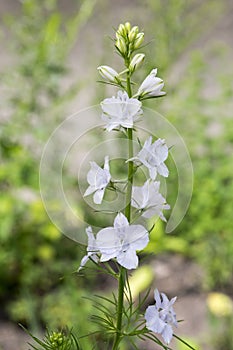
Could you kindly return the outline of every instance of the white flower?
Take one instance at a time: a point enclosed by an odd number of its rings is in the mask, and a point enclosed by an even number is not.
[[[168,177],[169,173],[168,169],[164,163],[168,156],[168,148],[165,142],[165,140],[161,139],[156,140],[152,145],[152,137],[150,136],[145,142],[142,149],[140,151],[137,156],[129,160],[131,160],[135,161],[137,163],[141,163],[147,167],[149,171],[150,176],[152,180],[155,180],[157,173],[165,177]]]
[[[132,191],[132,206],[140,210],[143,210],[142,216],[146,218],[150,218],[155,215],[159,216],[163,221],[167,221],[162,212],[163,209],[170,209],[170,206],[166,202],[165,198],[159,193],[160,181],[153,181],[147,180],[144,185],[139,187],[137,186],[133,186]]]
[[[121,126],[125,128],[133,128],[134,123],[142,114],[141,106],[141,102],[133,98],[129,98],[127,92],[123,91],[118,91],[117,97],[113,96],[112,98],[108,98],[101,102],[102,112],[103,110],[102,120],[106,122],[106,128],[109,132],[113,129]]]
[[[96,262],[99,260],[97,259],[99,259],[97,254],[98,252],[96,245],[96,240],[93,234],[92,229],[89,225],[86,230],[86,233],[88,237],[88,241],[87,254],[82,258],[79,269],[77,270],[79,271],[84,267],[86,263],[90,258]]]
[[[104,65],[102,66],[100,66],[97,68],[99,72],[102,77],[103,78],[108,81],[113,82],[117,82],[118,73],[112,68],[108,66]]]
[[[99,167],[95,162],[90,162],[91,168],[87,175],[87,180],[90,186],[87,189],[84,194],[84,196],[90,195],[90,194],[94,193],[93,199],[94,203],[99,204],[102,202],[105,190],[110,181],[111,177],[109,169],[109,158],[107,155],[105,158],[104,168]]]
[[[114,221],[114,226],[105,228],[99,231],[96,238],[97,247],[101,254],[101,262],[107,261],[113,258],[116,258],[117,262],[122,266],[128,269],[133,269],[137,268],[138,264],[138,257],[135,251],[145,248],[149,241],[148,231],[141,225],[130,225],[126,217],[120,212],[116,217]]]
[[[177,326],[176,315],[174,311],[173,306],[176,300],[176,297],[172,298],[170,301],[164,293],[161,293],[161,297],[157,288],[154,293],[154,297],[156,304],[148,307],[145,312],[146,326],[148,329],[156,333],[161,334],[165,342],[169,344],[171,340],[173,335],[173,331],[172,326]],[[162,295],[162,300],[161,298]]]
[[[167,94],[163,91],[161,91],[164,86],[164,84],[163,80],[157,77],[156,78],[157,73],[157,69],[153,69],[150,73],[145,79],[142,83],[138,90],[137,95],[139,95],[142,97],[144,97],[146,95],[152,97],[156,97],[161,96]]]

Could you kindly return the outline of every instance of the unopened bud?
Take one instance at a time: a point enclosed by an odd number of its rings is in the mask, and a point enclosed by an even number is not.
[[[136,49],[140,47],[144,40],[144,34],[145,33],[141,32],[137,34],[134,42],[134,48]]]
[[[117,32],[120,36],[124,36],[126,34],[125,30],[125,26],[122,24],[120,24],[118,28]]]
[[[124,56],[127,52],[127,47],[125,42],[122,38],[120,38],[118,39],[117,40],[115,45],[119,50]]]
[[[129,66],[129,70],[132,72],[134,71],[142,64],[145,57],[145,56],[146,55],[138,53],[140,54],[136,54],[131,61]]]
[[[134,26],[130,31],[128,37],[130,42],[134,41],[137,35],[139,30],[138,26]]]
[[[118,73],[112,68],[108,66],[104,65],[106,66],[100,66],[97,68],[99,72],[102,77],[103,78],[108,81],[112,82],[116,82],[116,77],[118,77]]]
[[[131,24],[128,22],[126,22],[124,26],[126,30],[127,33],[129,33],[131,29]]]

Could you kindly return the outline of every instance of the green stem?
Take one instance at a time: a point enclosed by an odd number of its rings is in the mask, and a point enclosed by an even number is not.
[[[121,335],[122,321],[123,309],[124,293],[125,281],[126,269],[123,267],[121,267],[120,270],[118,284],[118,295],[117,314],[117,332],[115,338],[115,340],[113,346],[113,350],[117,350],[118,348],[118,346],[121,340]]]
[[[117,350],[122,336],[122,322],[124,298],[124,294],[125,282],[127,271],[124,267],[121,267],[119,272],[118,289],[118,293],[117,316],[117,331],[114,342],[113,346],[113,350]],[[125,215],[130,223],[131,217],[131,197],[132,193],[133,173],[133,162],[129,160],[128,165],[128,182],[126,196],[126,200]],[[128,129],[128,157],[131,158],[133,157],[133,128]],[[132,93],[130,79],[130,74],[128,71],[127,78],[127,92],[129,97],[131,97]],[[125,65],[129,65],[128,61]]]
[[[125,215],[127,218],[130,223],[131,217],[131,197],[132,193],[133,175],[133,162],[129,160],[128,165],[128,182],[126,196],[126,202]],[[133,156],[133,129],[129,127],[128,132],[128,157],[130,160]],[[131,99],[132,95],[132,92],[130,78],[130,72],[128,72],[127,75],[127,89],[128,95]],[[126,64],[128,68],[129,62],[126,63]]]
[[[127,218],[130,223],[131,217],[131,198],[132,192],[133,174],[133,163],[134,162],[130,161],[128,163],[128,182],[126,196],[126,202],[125,215]],[[132,158],[133,156],[133,131],[132,129],[128,129],[128,152],[129,158]]]

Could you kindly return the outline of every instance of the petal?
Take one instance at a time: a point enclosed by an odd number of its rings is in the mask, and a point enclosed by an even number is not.
[[[150,167],[149,170],[149,174],[151,179],[154,180],[155,180],[156,176],[157,176],[157,172],[156,167]]]
[[[165,216],[164,216],[162,212],[160,212],[159,215],[160,219],[165,222],[167,222],[167,220]]]
[[[123,213],[118,213],[114,221],[114,228],[117,229],[124,229],[124,228],[129,226],[129,223],[127,219]]]
[[[140,250],[146,247],[149,241],[149,236],[147,230],[141,225],[130,225],[127,229],[126,233],[127,235],[127,240],[126,238],[127,243],[129,243],[131,248],[135,250]]]
[[[174,304],[177,299],[177,295],[176,297],[173,297],[170,301],[170,306]]]
[[[150,90],[152,82],[152,78],[150,74],[144,79],[144,80],[140,86],[138,90],[139,95],[141,93],[147,93],[148,90]]]
[[[95,193],[96,188],[93,186],[89,186],[86,190],[84,194],[84,197],[89,195],[93,193],[94,191]]]
[[[143,148],[148,148],[146,149],[150,148],[152,141],[152,136],[149,136],[147,140],[145,142]]]
[[[91,167],[91,168],[87,174],[87,180],[90,185],[92,185],[96,182],[95,181],[98,171],[102,170],[101,169],[96,163],[91,161],[90,163]]]
[[[79,266],[78,272],[84,267],[87,262],[89,258],[88,254],[87,256],[86,254],[82,259],[80,263],[80,268]]]
[[[155,289],[154,293],[154,297],[156,304],[156,308],[159,309],[161,308],[162,304],[160,294],[158,290],[159,289]]]
[[[128,249],[128,250],[124,252],[119,252],[121,253],[117,255],[117,261],[119,264],[127,269],[136,269],[138,265],[138,258],[136,254],[136,251],[132,249]]]
[[[144,184],[144,185],[139,187],[137,186],[133,186],[132,191],[132,206],[139,209],[143,209],[147,206],[149,198],[149,180],[147,180]]]
[[[118,123],[114,122],[109,122],[105,127],[108,132],[109,130],[109,132],[113,130],[114,129],[119,127],[119,123],[117,122]]]
[[[155,306],[153,304],[146,309],[145,315],[146,323],[146,327],[156,333],[160,333],[159,334],[163,331],[166,324],[159,318],[159,314]]]
[[[148,323],[149,325],[155,317],[156,313],[158,314],[157,309],[156,311],[155,305],[151,305],[147,307],[145,314],[145,318]]]
[[[161,216],[157,212],[157,208],[153,207],[152,207],[148,209],[147,209],[142,213],[142,217],[149,219],[150,218],[155,216],[159,216],[159,217]]]
[[[144,208],[143,202],[142,187],[134,186],[132,188],[132,203],[131,201],[132,206],[138,209],[140,209]]]
[[[97,250],[98,250],[103,254],[115,254],[115,256],[118,254],[121,248],[121,244],[119,239],[114,228],[112,227],[108,227],[103,229],[98,232],[96,238],[96,242]]]
[[[101,202],[102,202],[105,190],[106,189],[99,189],[101,190],[97,190],[94,195],[93,198],[94,203],[97,204],[101,204]]]
[[[133,118],[128,117],[130,118],[126,119],[124,119],[119,122],[120,125],[125,128],[133,128],[133,122],[134,122]]]
[[[97,250],[96,247],[96,243],[95,238],[92,231],[92,228],[90,226],[86,229],[86,233],[88,237],[88,244],[87,251],[89,252],[93,252]]]
[[[169,344],[171,340],[173,335],[173,331],[171,325],[167,324],[166,324],[161,334],[165,342],[165,343]]]
[[[131,98],[127,104],[127,108],[126,110],[128,114],[129,115],[133,116],[138,113],[140,109],[142,104],[139,100]]]
[[[161,162],[163,162],[167,159],[168,155],[168,148],[166,144],[164,139],[159,139],[154,142],[153,147],[154,151],[158,154],[159,157]]]
[[[158,173],[162,176],[167,177],[168,177],[169,173],[167,166],[163,163],[161,163],[157,168]]]
[[[116,257],[116,252],[111,253],[113,254],[102,254],[100,260],[102,262],[109,261],[111,259]]]
[[[109,99],[105,99],[101,104],[102,110],[105,114],[119,118],[122,116],[122,103],[119,99],[113,98],[107,98]]]
[[[162,299],[162,308],[165,308],[169,306],[169,300],[165,293],[161,293]]]

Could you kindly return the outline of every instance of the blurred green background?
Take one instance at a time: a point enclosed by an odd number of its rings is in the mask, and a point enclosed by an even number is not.
[[[147,44],[144,49],[146,60],[141,73],[142,78],[154,67],[159,67],[159,77],[164,78],[167,95],[160,103],[148,102],[147,106],[160,112],[175,126],[184,139],[190,153],[194,170],[194,184],[192,200],[185,218],[172,234],[166,235],[162,223],[157,223],[144,262],[151,265],[155,282],[160,281],[153,268],[157,260],[160,267],[165,260],[167,269],[171,269],[173,259],[180,262],[178,267],[184,274],[189,263],[193,266],[194,272],[187,271],[190,281],[188,288],[181,280],[168,291],[186,296],[189,308],[184,335],[200,349],[233,349],[233,313],[215,313],[206,301],[213,291],[218,291],[232,298],[233,246],[232,210],[233,206],[233,122],[232,118],[233,72],[232,60],[233,48],[233,5],[231,1],[168,0],[122,1],[92,0],[78,1],[40,0],[11,1],[3,0],[0,5],[1,17],[1,63],[0,67],[1,88],[0,143],[0,285],[0,349],[7,350],[12,348],[6,338],[1,331],[5,322],[22,323],[34,332],[43,329],[46,325],[51,328],[66,326],[72,327],[82,335],[93,330],[88,317],[93,313],[91,302],[81,297],[93,294],[93,289],[108,291],[108,282],[104,279],[97,283],[95,273],[78,278],[75,272],[83,255],[83,248],[60,233],[47,216],[40,197],[39,184],[39,163],[44,144],[55,127],[70,114],[82,108],[98,103],[106,96],[108,89],[103,85],[97,85],[98,76],[95,68],[104,63],[120,69],[119,59],[113,53],[113,43],[110,39],[119,23],[128,21],[144,30]],[[195,321],[202,324],[200,332],[192,322],[193,301],[199,303],[202,311]],[[171,174],[167,203],[174,203],[176,193],[171,188],[176,175]],[[67,180],[71,186],[77,186],[77,179],[67,172]],[[92,343],[84,338],[84,349],[92,349]],[[198,284],[192,283],[197,273],[199,277]],[[176,271],[172,271],[172,278],[176,284]],[[221,293],[214,303],[221,302]],[[20,349],[26,349],[27,345],[22,344]]]

